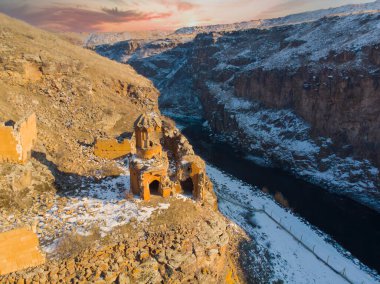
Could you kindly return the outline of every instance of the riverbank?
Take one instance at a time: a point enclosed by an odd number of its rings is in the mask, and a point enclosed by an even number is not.
[[[267,195],[262,193],[257,189],[223,172],[216,167],[209,165],[207,171],[214,184],[215,190],[219,200],[219,208],[222,213],[242,227],[255,241],[259,247],[259,251],[268,250],[273,267],[273,281],[280,279],[287,283],[380,283],[380,277],[337,244],[322,232],[315,229],[307,222],[278,205]],[[256,251],[248,251],[254,260]],[[248,272],[252,273],[251,267],[247,267]]]
[[[234,150],[228,144],[215,140],[210,132],[197,120],[185,120],[181,119],[177,122],[183,126],[183,132],[189,140],[197,153],[210,164],[215,166],[236,178],[250,185],[255,190],[262,189],[272,196],[281,196],[282,202],[295,214],[304,219],[312,225],[328,235],[343,248],[351,253],[363,263],[373,269],[380,271],[380,245],[378,241],[380,237],[380,216],[377,212],[346,197],[332,193],[320,187],[298,179],[282,170],[258,165],[242,153]]]

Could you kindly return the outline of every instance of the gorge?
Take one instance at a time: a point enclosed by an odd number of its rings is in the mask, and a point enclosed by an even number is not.
[[[182,17],[205,7],[201,4],[171,1],[107,1],[89,0],[82,6],[61,0],[24,5],[24,1],[12,0],[0,5],[0,18],[0,241],[0,283],[120,283],[224,283],[228,284],[283,283],[380,283],[380,95],[380,1],[301,13],[278,18],[216,25],[185,27],[174,30],[149,30],[143,23],[170,23],[171,16]],[[41,28],[37,21],[44,20],[42,30],[11,17],[22,18],[26,15],[38,15],[28,22]],[[133,7],[154,9],[158,7],[169,13],[155,13],[127,10]],[[120,31],[122,25],[132,23],[144,31]],[[305,1],[285,1],[284,6],[292,6]],[[108,31],[88,34],[88,30]],[[70,26],[81,33],[68,32]]]
[[[260,189],[268,190],[272,196],[281,191],[292,210],[326,233],[372,268],[379,269],[376,241],[380,233],[379,157],[380,113],[379,80],[380,60],[379,29],[374,28],[380,25],[380,1],[366,4],[345,6],[338,8],[288,16],[283,18],[230,25],[183,28],[162,38],[142,39],[133,39],[93,45],[87,41],[87,46],[102,55],[131,65],[141,74],[150,78],[161,93],[160,106],[164,113],[183,125],[185,133],[200,155],[212,164]],[[358,241],[369,246],[356,246],[355,242],[363,237],[372,239]],[[353,251],[363,253],[361,257]],[[101,34],[96,39],[101,42]]]
[[[204,27],[199,34],[197,29],[181,29],[161,39],[130,40],[94,46],[88,45],[100,54],[121,62],[128,62],[141,74],[150,78],[161,92],[160,104],[167,112],[205,118],[213,131],[263,164],[284,169],[301,178],[348,196],[375,209],[380,211],[378,142],[380,133],[378,84],[379,74],[379,29],[374,29],[380,22],[378,11],[380,2],[348,6],[248,24],[236,25],[234,32],[223,26]]]

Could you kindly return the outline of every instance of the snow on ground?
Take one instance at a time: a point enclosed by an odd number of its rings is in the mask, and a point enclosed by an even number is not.
[[[139,199],[130,200],[126,199],[125,193],[130,187],[130,180],[128,166],[125,162],[120,162],[119,167],[123,170],[123,174],[115,178],[111,177],[105,179],[97,183],[83,183],[82,187],[62,197],[57,197],[55,204],[45,215],[38,216],[37,220],[41,238],[43,241],[43,249],[47,252],[51,252],[57,243],[57,241],[51,242],[65,233],[72,232],[82,235],[90,235],[94,227],[100,228],[100,232],[103,236],[112,231],[113,228],[127,224],[133,220],[139,222],[143,222],[148,220],[153,212],[168,209],[170,205],[169,203],[159,203],[157,207],[153,207],[141,206]],[[54,228],[53,232],[49,231],[52,227]]]
[[[219,207],[222,213],[234,221],[256,240],[260,246],[268,248],[272,256],[275,256],[273,260],[274,268],[273,280],[281,279],[286,283],[348,283],[345,277],[353,283],[380,283],[380,276],[374,274],[357,260],[349,256],[350,254],[336,244],[327,243],[328,237],[321,232],[315,230],[303,220],[283,208],[256,189],[222,172],[214,166],[208,165],[207,172],[214,184],[214,188],[219,200]],[[304,246],[273,220],[281,223],[285,228],[305,244]],[[306,247],[310,248],[317,255],[334,268],[330,268],[320,260],[310,251]],[[255,212],[255,208],[260,210]],[[267,214],[263,212],[263,207]],[[340,273],[334,272],[334,269]]]

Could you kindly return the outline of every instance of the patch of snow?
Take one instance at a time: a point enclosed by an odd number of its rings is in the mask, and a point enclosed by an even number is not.
[[[127,224],[133,219],[138,222],[144,222],[148,220],[154,212],[169,209],[170,203],[159,203],[157,207],[140,206],[138,202],[125,199],[125,193],[130,189],[130,179],[128,167],[125,163],[120,163],[119,166],[123,170],[123,174],[115,178],[108,178],[104,179],[99,183],[84,184],[84,187],[69,194],[63,198],[59,198],[54,206],[43,215],[38,217],[39,228],[53,224],[60,231],[55,233],[62,234],[66,232],[74,232],[81,235],[89,235],[94,226],[99,227],[100,231],[103,236],[112,231],[113,228]],[[55,247],[53,242],[44,246],[45,252],[49,252]],[[41,238],[46,240],[46,236],[41,235]],[[60,202],[66,202],[61,207]],[[45,230],[40,231],[45,232]]]
[[[219,200],[219,207],[222,213],[233,220],[258,242],[261,247],[266,247],[274,257],[273,261],[274,269],[273,281],[281,279],[287,283],[347,283],[344,277],[355,283],[380,283],[380,276],[352,257],[339,246],[326,241],[327,236],[311,227],[306,221],[286,210],[258,190],[224,173],[212,165],[207,165],[207,172],[214,184],[214,188]],[[289,231],[306,245],[304,246],[292,236]],[[332,268],[330,268],[317,257],[327,262]],[[248,221],[246,217],[249,213]]]

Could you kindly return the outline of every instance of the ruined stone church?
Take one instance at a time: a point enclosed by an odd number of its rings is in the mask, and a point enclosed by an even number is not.
[[[134,127],[134,132],[136,148],[136,153],[130,159],[130,165],[131,191],[135,194],[140,195],[143,200],[150,200],[151,196],[154,195],[165,197],[173,196],[178,193],[185,193],[192,196],[197,200],[204,200],[206,191],[210,190],[210,183],[205,172],[205,164],[202,159],[194,154],[191,146],[183,135],[175,128],[169,126],[169,124],[163,125],[161,117],[153,113],[141,115],[136,121]]]

